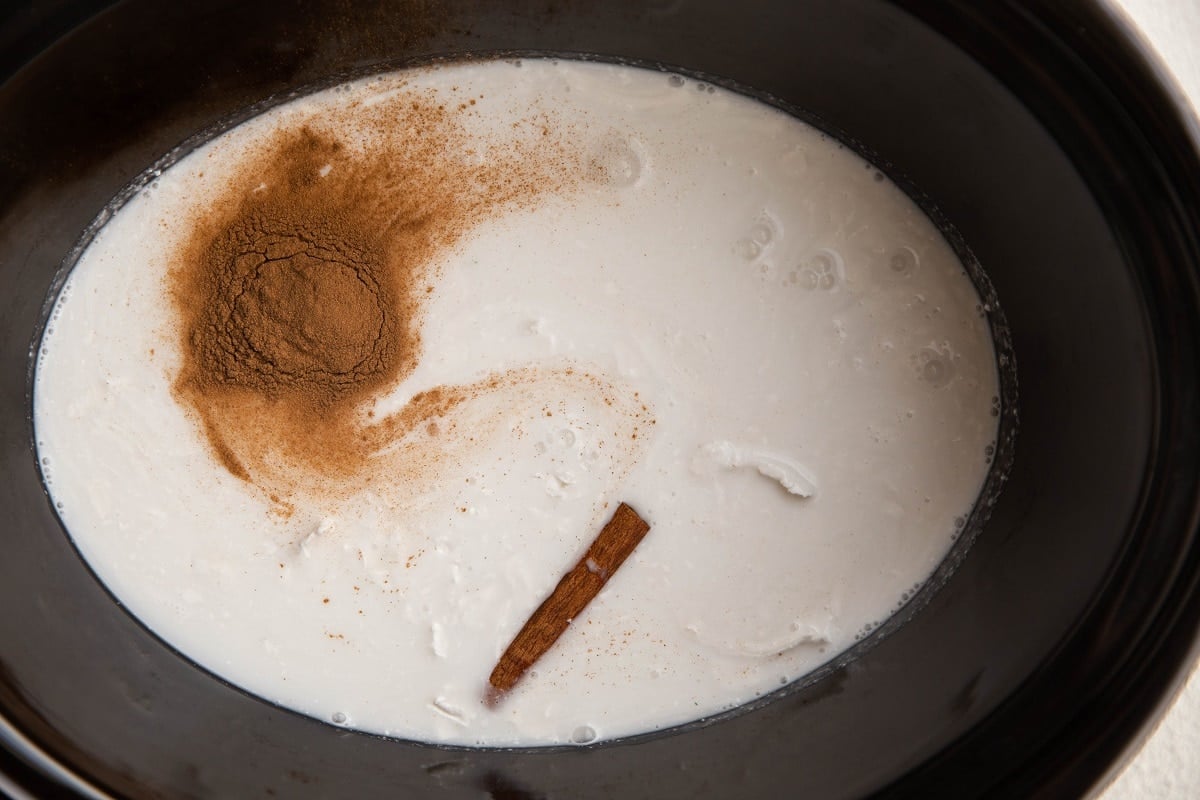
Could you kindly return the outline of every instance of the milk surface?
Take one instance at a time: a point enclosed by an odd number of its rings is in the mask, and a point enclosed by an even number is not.
[[[982,487],[996,433],[997,369],[981,300],[951,248],[910,198],[856,154],[797,119],[745,97],[680,76],[619,66],[528,60],[426,68],[366,79],[291,101],[224,133],[177,162],[129,200],[99,231],[73,271],[52,313],[36,371],[35,422],[39,459],[53,501],[78,549],[103,582],[150,629],[202,666],[256,695],[331,723],[398,737],[466,745],[580,744],[668,727],[737,706],[799,678],[842,652],[900,607],[942,561]],[[320,122],[352,100],[366,107],[401,90],[472,103],[463,124],[480,137],[509,137],[532,118],[571,146],[577,183],[479,222],[437,256],[436,278],[421,303],[421,357],[412,372],[372,400],[371,413],[386,418],[428,387],[468,383],[499,371],[528,371],[519,389],[465,403],[435,471],[423,483],[375,478],[334,499],[304,492],[281,500],[225,469],[174,392],[183,347],[164,273],[209,192],[229,183],[272,130]],[[648,536],[563,637],[495,709],[482,702],[488,673],[525,620],[577,560],[620,500],[630,503],[652,526]],[[378,462],[404,467],[404,448],[384,445]],[[561,376],[598,375],[593,386]]]

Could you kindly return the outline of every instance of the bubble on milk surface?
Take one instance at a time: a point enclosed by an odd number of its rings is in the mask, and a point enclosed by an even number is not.
[[[780,235],[780,226],[773,216],[764,211],[750,224],[745,233],[734,243],[734,252],[744,260],[750,262],[756,261],[759,257],[771,249]]]
[[[860,630],[855,634],[854,641],[862,641],[868,637],[882,625],[883,620],[876,620],[864,624]]]
[[[571,735],[571,742],[577,744],[587,744],[596,740],[597,736],[596,730],[591,725],[581,725],[574,730]]]
[[[920,349],[913,358],[913,363],[919,379],[923,382],[935,388],[940,388],[949,384],[954,377],[956,372],[954,355],[950,349],[944,346],[930,346]]]
[[[836,251],[829,249],[821,249],[806,259],[795,269],[790,277],[790,281],[809,291],[829,291],[834,289],[843,281],[844,265],[841,255]]]
[[[901,246],[890,253],[887,262],[888,269],[892,275],[899,277],[908,277],[915,273],[919,267],[920,261],[918,255],[911,247]]]
[[[592,173],[598,181],[619,188],[631,187],[639,181],[645,170],[645,157],[639,144],[635,139],[612,136],[601,141],[595,150],[592,160]]]
[[[340,711],[332,713],[331,720],[335,725],[345,725],[349,723],[349,716],[343,712]]]
[[[752,226],[749,233],[749,237],[761,246],[766,247],[772,242],[776,234],[776,226],[774,222],[771,218],[764,215],[757,220]]]

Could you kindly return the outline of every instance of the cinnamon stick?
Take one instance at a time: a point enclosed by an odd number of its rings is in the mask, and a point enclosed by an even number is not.
[[[493,705],[502,695],[513,687],[527,670],[548,650],[602,588],[644,537],[650,527],[630,506],[622,502],[579,562],[563,576],[553,591],[530,617],[502,655],[489,678],[488,705]]]

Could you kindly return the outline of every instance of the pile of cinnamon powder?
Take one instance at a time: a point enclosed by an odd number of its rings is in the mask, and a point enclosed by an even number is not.
[[[362,473],[369,458],[388,440],[420,425],[436,433],[436,419],[474,392],[497,386],[497,379],[468,387],[438,387],[414,397],[406,410],[392,419],[368,424],[371,398],[407,377],[419,359],[421,306],[437,279],[437,257],[481,220],[566,188],[581,171],[570,148],[540,123],[479,155],[484,145],[464,133],[463,116],[475,113],[473,101],[449,110],[433,95],[405,91],[368,109],[349,102],[340,113],[278,130],[239,167],[237,175],[200,213],[169,274],[183,350],[183,366],[175,385],[176,396],[194,414],[215,455],[233,475],[260,486],[278,501],[297,490],[331,492]]]

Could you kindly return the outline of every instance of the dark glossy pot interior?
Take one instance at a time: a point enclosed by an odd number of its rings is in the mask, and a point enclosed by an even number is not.
[[[15,754],[0,761],[11,783],[51,794],[44,771],[106,793],[136,797],[779,797],[1072,795],[1086,791],[1136,735],[1194,651],[1200,610],[1200,381],[1200,162],[1180,106],[1128,35],[1100,5],[1056,2],[999,3],[822,1],[485,2],[481,0],[293,0],[170,4],[135,0],[110,7],[81,1],[40,4],[0,22],[0,170],[0,470],[0,740]],[[216,680],[171,651],[119,607],[79,560],[41,488],[30,420],[30,355],[57,273],[85,229],[124,186],[178,143],[261,100],[350,72],[426,58],[500,51],[581,55],[654,64],[728,79],[806,111],[864,148],[881,167],[932,203],[982,263],[1007,314],[1019,367],[1021,430],[1007,488],[955,571],[919,613],[844,666],[714,722],[609,745],[547,752],[446,749],[346,732],[265,704]]]

